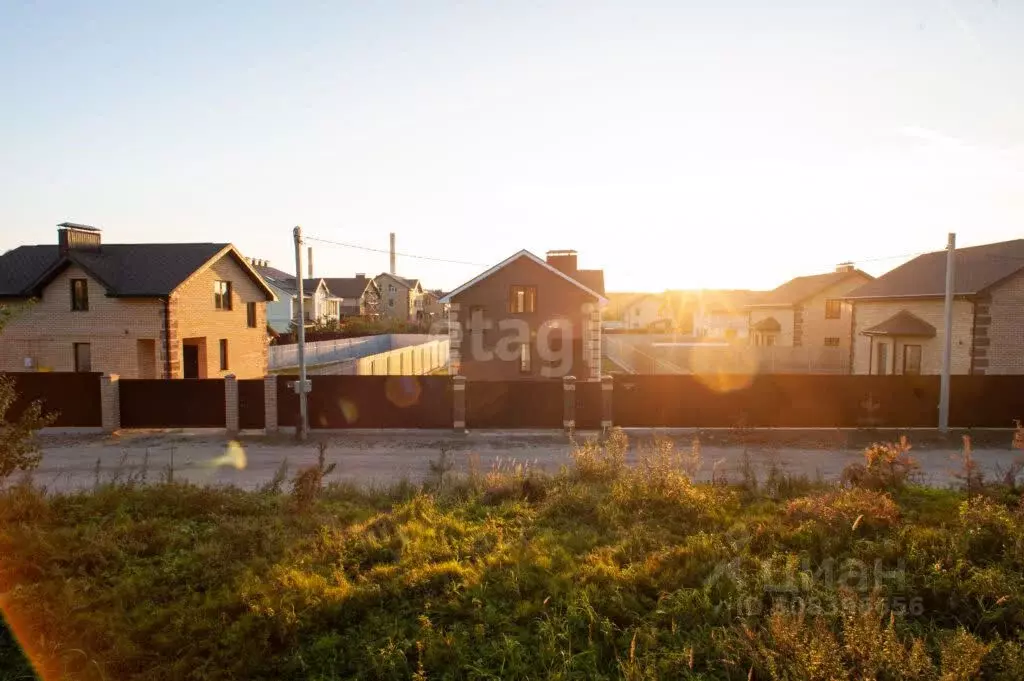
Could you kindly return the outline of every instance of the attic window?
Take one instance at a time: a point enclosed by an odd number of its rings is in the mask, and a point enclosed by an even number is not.
[[[232,310],[231,291],[231,283],[226,281],[215,281],[214,284],[215,309],[224,310]]]
[[[838,299],[827,299],[825,302],[825,319],[837,319],[841,318],[842,305],[842,301]]]
[[[509,289],[509,313],[532,313],[536,311],[536,287],[532,286],[511,286]]]
[[[71,311],[88,311],[89,307],[88,300],[88,279],[70,279],[71,295]]]

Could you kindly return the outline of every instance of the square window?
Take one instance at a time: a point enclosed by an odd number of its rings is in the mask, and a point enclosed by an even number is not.
[[[229,370],[228,353],[228,339],[219,339],[219,348],[220,370],[225,371]]]
[[[536,311],[536,287],[532,286],[511,286],[509,290],[509,312],[515,314],[528,313],[532,313]]]
[[[250,302],[246,304],[247,322],[247,328],[257,328],[257,310],[255,302]]]
[[[215,281],[214,284],[215,309],[224,310],[231,310],[232,306],[231,283],[227,281]]]
[[[88,279],[70,279],[71,293],[71,311],[88,311],[89,307],[88,300]]]
[[[841,318],[842,306],[842,301],[838,299],[829,299],[825,301],[825,319],[837,319]]]
[[[826,337],[824,340],[824,345],[827,347],[838,347],[840,344],[840,337]]]

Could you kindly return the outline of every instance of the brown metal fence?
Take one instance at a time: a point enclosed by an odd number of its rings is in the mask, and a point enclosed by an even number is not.
[[[239,419],[239,428],[244,429],[260,429],[265,427],[265,381],[261,379],[243,379],[238,381]]]
[[[580,429],[601,429],[602,415],[602,385],[598,382],[577,382],[575,386],[575,428]]]
[[[189,379],[185,380],[147,379],[120,379],[119,383],[120,397],[121,428],[224,428],[226,423],[224,379]]]
[[[453,423],[453,391],[450,377],[444,376],[375,376],[324,375],[311,377],[312,389],[308,397],[309,423],[311,429],[376,428],[451,428]],[[294,426],[298,420],[299,400],[289,383],[298,379],[293,376],[281,376],[278,380],[278,412],[279,426]]]
[[[564,389],[561,381],[550,380],[546,381],[490,381],[468,382],[466,388],[466,424],[468,428],[561,428],[563,424],[564,404]]]
[[[101,416],[100,373],[54,372],[26,372],[5,374],[14,379],[16,399],[7,411],[6,418],[13,419],[19,417],[34,400],[41,400],[44,413],[56,414],[56,419],[50,427],[98,427],[102,425]]]

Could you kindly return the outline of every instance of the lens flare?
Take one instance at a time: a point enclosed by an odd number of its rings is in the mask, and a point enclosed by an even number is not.
[[[342,398],[339,402],[339,407],[342,415],[346,422],[346,423],[351,424],[356,422],[359,416],[359,410],[357,404],[351,400]]]
[[[413,406],[419,402],[422,390],[420,382],[416,377],[410,376],[396,376],[387,378],[385,386],[385,394],[388,400],[396,406],[403,408]]]
[[[229,466],[233,467],[237,470],[242,470],[246,468],[247,464],[247,459],[245,451],[241,444],[235,440],[231,440],[226,447],[224,454],[212,460],[208,465],[214,468],[225,466]]]

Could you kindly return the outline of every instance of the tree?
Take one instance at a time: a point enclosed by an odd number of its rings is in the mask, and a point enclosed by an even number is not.
[[[42,405],[38,400],[29,405],[17,419],[9,419],[8,414],[16,399],[15,383],[12,377],[0,374],[0,483],[18,471],[29,471],[37,467],[41,459],[41,453],[36,436],[37,431],[53,422],[53,415],[43,413]],[[5,325],[20,309],[15,307],[0,305],[0,336]]]

